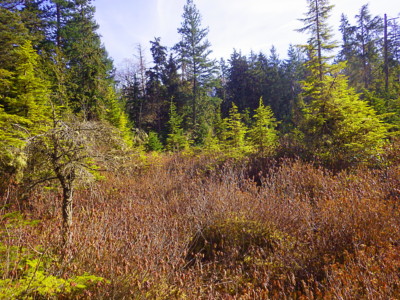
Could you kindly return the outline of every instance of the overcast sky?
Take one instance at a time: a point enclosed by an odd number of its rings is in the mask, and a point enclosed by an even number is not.
[[[209,27],[209,33],[208,38],[212,45],[212,56],[218,59],[222,57],[228,59],[234,49],[241,50],[243,54],[249,54],[251,50],[257,52],[261,51],[268,53],[272,45],[276,47],[281,58],[285,58],[287,49],[290,43],[295,44],[304,43],[307,39],[307,35],[294,31],[303,25],[298,19],[303,17],[307,9],[307,0],[195,0],[194,1],[202,16],[202,27]],[[126,58],[132,58],[135,52],[135,47],[139,42],[148,52],[150,47],[149,41],[161,36],[161,43],[166,46],[171,47],[180,39],[176,29],[181,25],[183,8],[187,0],[95,0],[96,12],[96,20],[100,26],[99,32],[102,36],[102,40],[116,65],[120,63]],[[369,3],[370,12],[374,15],[382,15],[386,12],[389,17],[397,17],[400,12],[399,0],[331,0],[331,4],[335,5],[329,22],[337,33],[341,13],[345,13],[351,20],[359,11],[362,5]],[[340,34],[336,38],[340,40]]]

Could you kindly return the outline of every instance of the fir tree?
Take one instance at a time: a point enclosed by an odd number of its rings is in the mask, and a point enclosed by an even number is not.
[[[382,121],[382,118],[377,115],[374,109],[369,106],[366,102],[359,99],[359,95],[352,89],[348,87],[348,82],[345,76],[338,72],[333,76],[325,76],[325,85],[330,87],[323,92],[319,98],[311,102],[304,110],[304,119],[300,129],[304,135],[304,142],[309,151],[322,160],[329,163],[340,163],[344,164],[361,162],[376,158],[382,150],[389,126]]]
[[[277,145],[278,135],[276,128],[278,124],[270,107],[264,105],[262,98],[260,98],[259,107],[255,111],[254,117],[254,122],[249,132],[250,142],[256,147],[259,154],[264,155],[274,150]]]
[[[189,145],[189,143],[184,133],[182,126],[182,122],[183,120],[181,116],[177,113],[175,104],[171,100],[170,107],[169,119],[168,123],[169,127],[169,132],[168,136],[166,140],[166,146],[167,150],[175,152],[176,151],[187,149]]]
[[[224,124],[223,126],[225,130],[222,134],[223,136],[223,141],[229,152],[237,152],[241,153],[246,151],[248,147],[246,143],[246,135],[248,131],[247,127],[242,120],[242,114],[238,111],[238,107],[232,102],[232,106],[229,112],[229,116],[224,120]]]
[[[313,47],[318,22],[316,22],[314,30],[309,31],[312,37],[309,41],[309,63],[305,65],[310,75],[303,83],[303,97],[308,97],[309,103],[303,108],[304,118],[299,128],[302,133],[305,146],[315,156],[327,163],[342,164],[354,163],[368,160],[379,155],[387,135],[388,126],[381,121],[374,109],[361,100],[357,94],[349,87],[347,77],[342,74],[343,64],[330,66],[325,60],[321,64],[319,50]],[[325,7],[320,14],[315,14],[322,24],[327,22],[327,13],[331,7],[327,1],[321,1],[321,6],[311,6],[311,8],[320,7]],[[325,45],[332,45],[327,32],[321,31]],[[319,0],[309,2],[318,4]],[[321,19],[322,15],[326,19]]]
[[[216,71],[215,62],[209,58],[211,52],[210,47],[211,46],[207,38],[208,32],[208,28],[202,28],[201,21],[201,16],[193,0],[187,0],[185,7],[184,5],[183,21],[178,31],[181,36],[181,42],[175,46],[175,50],[178,52],[179,60],[182,70],[182,78],[190,82],[191,88],[190,98],[191,114],[191,128],[195,133],[199,127],[200,123],[206,121],[204,115],[210,112],[212,106],[207,95],[210,85],[213,80]],[[201,139],[202,137],[195,137]]]
[[[329,4],[329,0],[307,0],[308,6],[308,11],[305,18],[300,20],[306,25],[297,31],[309,33],[310,37],[306,48],[308,51],[310,59],[308,64],[313,66],[314,74],[321,82],[324,75],[327,71],[327,60],[329,59],[324,52],[329,51],[335,48],[335,44],[332,40],[332,31],[327,21],[333,6]]]

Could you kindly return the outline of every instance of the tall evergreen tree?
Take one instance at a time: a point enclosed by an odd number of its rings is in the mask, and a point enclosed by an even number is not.
[[[356,27],[356,53],[359,63],[358,67],[360,71],[360,79],[365,89],[369,88],[373,81],[373,77],[380,77],[376,72],[374,75],[374,69],[380,68],[379,61],[379,52],[382,52],[382,33],[383,29],[382,18],[378,16],[374,17],[370,14],[368,4],[362,6],[359,13],[356,17],[357,26]]]
[[[329,57],[324,53],[335,48],[335,44],[332,40],[332,31],[327,21],[333,6],[329,4],[329,0],[307,0],[308,6],[308,10],[305,18],[301,19],[305,26],[297,31],[309,33],[310,37],[306,47],[308,51],[310,58],[308,63],[313,65],[314,75],[322,82],[323,77],[327,70],[327,62]]]
[[[49,100],[50,92],[48,82],[43,77],[39,63],[39,56],[33,48],[25,27],[21,21],[20,14],[17,10],[13,12],[0,8],[0,41],[3,41],[0,45],[0,141],[0,171],[14,172],[23,163],[21,151],[25,143],[26,138],[44,131],[49,120],[50,110]]]
[[[304,56],[300,48],[290,45],[288,52],[288,57],[283,63],[283,90],[284,98],[282,110],[282,115],[281,120],[283,121],[283,125],[286,126],[292,124],[296,124],[299,118],[298,114],[299,108],[299,96],[302,91],[300,82],[305,80],[306,73],[304,65]]]
[[[201,123],[206,121],[204,115],[211,109],[208,95],[211,82],[213,81],[216,69],[214,61],[209,58],[211,52],[210,47],[210,43],[207,39],[208,32],[208,28],[202,28],[201,21],[201,16],[193,0],[188,0],[184,6],[183,21],[178,31],[181,36],[181,42],[176,45],[175,48],[179,55],[178,55],[182,69],[182,75],[183,79],[189,81],[191,86],[190,100],[191,112],[191,129],[196,132],[199,128]]]
[[[66,22],[65,26],[62,30],[62,36],[64,40],[62,44],[62,49],[68,61],[69,77],[68,81],[70,104],[73,108],[75,112],[80,113],[86,119],[100,119],[104,116],[106,99],[108,92],[108,86],[111,84],[110,79],[113,73],[112,62],[108,57],[108,55],[101,43],[100,38],[96,31],[99,27],[94,20],[94,15],[95,9],[90,0],[74,0],[68,12],[69,17]]]
[[[229,60],[228,77],[227,90],[228,98],[223,105],[222,109],[222,113],[227,116],[232,103],[236,103],[235,104],[241,112],[248,106],[249,100],[249,96],[250,92],[248,88],[251,82],[251,78],[249,76],[249,71],[250,67],[246,56],[245,56],[239,51],[234,50],[234,51]]]
[[[166,124],[168,113],[168,101],[166,101],[166,88],[163,84],[163,80],[166,76],[165,72],[167,63],[167,47],[161,45],[160,38],[156,38],[152,41],[150,50],[153,58],[153,67],[148,70],[147,73],[148,77],[147,86],[148,103],[147,108],[151,117],[149,121],[152,129],[160,132],[166,129],[164,124]]]
[[[309,74],[308,78],[303,83],[303,95],[309,97],[309,103],[303,108],[304,118],[299,128],[302,133],[304,145],[312,154],[327,163],[337,163],[346,164],[368,160],[375,156],[379,155],[387,135],[388,126],[383,123],[373,108],[369,107],[367,103],[359,99],[358,95],[348,86],[347,78],[342,74],[342,64],[330,66],[326,62],[323,69],[331,71],[321,73],[320,54],[316,51],[310,51],[310,61],[315,63],[306,64]],[[311,50],[314,42],[312,37],[309,41]],[[326,45],[333,44],[327,38]],[[321,1],[329,8],[327,1]],[[311,30],[310,34],[314,36],[315,32]]]

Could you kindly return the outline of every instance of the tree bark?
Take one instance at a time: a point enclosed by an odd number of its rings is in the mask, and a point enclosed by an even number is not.
[[[71,235],[72,217],[73,207],[72,209],[73,192],[73,188],[72,183],[68,183],[70,184],[64,184],[62,188],[63,188],[63,192],[62,213],[63,222],[62,226],[62,230],[63,246],[67,248],[71,241]]]

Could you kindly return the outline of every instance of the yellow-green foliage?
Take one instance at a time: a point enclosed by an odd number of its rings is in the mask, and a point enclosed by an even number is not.
[[[385,142],[389,126],[382,121],[380,116],[365,102],[359,99],[359,95],[355,93],[353,89],[349,88],[346,77],[338,73],[333,76],[325,76],[324,81],[318,95],[315,95],[310,104],[305,107],[304,112],[304,119],[300,127],[305,145],[310,151],[318,157],[328,161],[335,160],[349,162],[355,162],[368,160],[379,155]],[[313,83],[305,83],[305,90],[311,89]]]
[[[242,114],[238,111],[238,107],[232,102],[232,106],[229,112],[229,116],[223,120],[222,126],[223,130],[221,134],[223,147],[228,155],[234,157],[239,157],[243,156],[248,153],[252,150],[248,144],[246,140],[246,136],[248,129],[246,125],[243,121]]]
[[[122,137],[128,146],[133,146],[133,138],[130,124],[129,123],[129,119],[127,115],[124,111],[123,106],[118,100],[113,87],[109,86],[107,91],[106,104],[107,105],[106,112],[106,119],[114,126],[120,131]]]
[[[270,107],[268,106],[264,106],[263,100],[264,99],[260,98],[259,107],[255,110],[255,114],[253,117],[255,121],[252,127],[249,131],[250,140],[256,147],[260,155],[266,154],[273,151],[276,147],[278,143],[278,133],[276,129],[277,121]]]
[[[63,278],[49,274],[47,270],[50,266],[55,264],[57,259],[49,255],[40,247],[35,247],[35,251],[22,247],[12,245],[0,242],[0,299],[33,299],[71,297],[79,294],[96,284],[100,282],[106,282],[103,278],[85,273],[81,275],[68,278]],[[40,222],[36,220],[27,220],[18,212],[12,212],[4,215],[1,219],[1,226],[0,237],[5,241],[11,241],[13,237],[12,232],[20,228],[29,227],[37,225]]]
[[[11,70],[0,69],[0,140],[2,141],[0,145],[0,168],[13,172],[21,168],[24,164],[19,154],[29,136],[41,133],[46,130],[49,120],[50,113],[49,98],[49,87],[47,82],[39,77],[37,70],[39,56],[34,50],[30,42],[26,42],[13,50],[15,65]]]
[[[21,276],[17,280],[9,279],[0,280],[0,299],[36,299],[39,297],[47,298],[58,297],[66,297],[78,294],[96,283],[104,281],[103,278],[92,275],[86,273],[80,276],[76,276],[66,279],[47,274],[47,273],[44,269],[44,265],[42,261],[38,259],[31,260],[27,259],[20,262],[20,266],[24,269]]]

